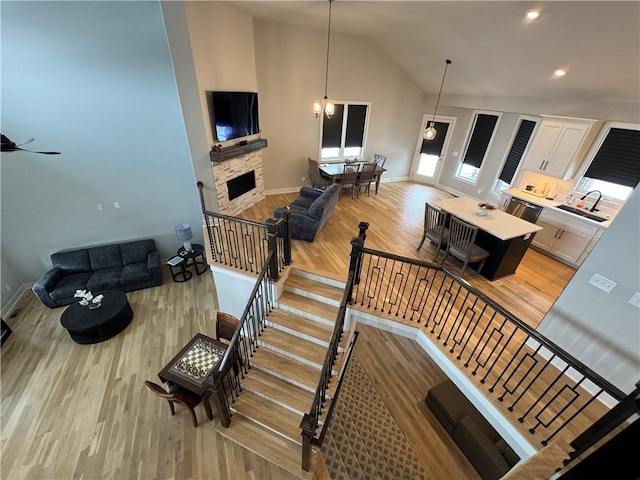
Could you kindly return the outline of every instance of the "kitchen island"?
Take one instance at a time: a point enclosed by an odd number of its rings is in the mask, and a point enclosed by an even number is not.
[[[491,281],[515,273],[536,232],[541,231],[542,227],[526,221],[496,209],[489,211],[483,216],[477,200],[465,197],[460,197],[436,201],[433,205],[479,228],[475,243],[489,252],[490,255],[480,273]]]

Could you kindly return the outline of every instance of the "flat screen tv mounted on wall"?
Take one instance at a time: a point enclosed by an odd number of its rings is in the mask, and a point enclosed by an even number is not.
[[[259,133],[258,100],[257,92],[233,92],[207,91],[206,94],[210,117],[212,132],[215,141],[226,141]]]

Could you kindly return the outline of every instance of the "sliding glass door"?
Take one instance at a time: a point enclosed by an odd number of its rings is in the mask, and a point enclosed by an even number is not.
[[[410,179],[417,182],[424,183],[432,185],[437,183],[440,174],[442,163],[442,159],[445,158],[455,124],[455,117],[436,116],[435,127],[437,132],[436,137],[432,140],[427,140],[423,139],[423,133],[433,117],[429,115],[425,115],[423,119],[416,147],[416,151],[411,170]]]

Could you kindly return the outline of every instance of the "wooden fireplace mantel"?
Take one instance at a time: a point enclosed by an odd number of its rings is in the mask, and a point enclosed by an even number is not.
[[[258,139],[253,141],[249,142],[244,145],[239,145],[239,144],[222,148],[221,151],[210,151],[210,158],[212,162],[219,162],[227,160],[253,152],[267,147],[267,139]]]

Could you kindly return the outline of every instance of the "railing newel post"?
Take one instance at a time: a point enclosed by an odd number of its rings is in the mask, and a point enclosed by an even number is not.
[[[317,425],[317,419],[308,414],[304,414],[300,424],[302,439],[302,457],[301,461],[303,471],[309,471],[310,469],[311,461],[312,445],[311,441]]]
[[[290,206],[286,206],[286,212],[284,226],[285,233],[284,234],[284,265],[291,265],[291,246],[292,242],[291,233],[291,214],[292,210]]]
[[[268,218],[265,222],[267,226],[267,233],[269,250],[274,253],[270,260],[269,265],[269,276],[274,282],[278,280],[279,276],[278,261],[278,249],[277,240],[278,226],[276,222],[273,218]]]

